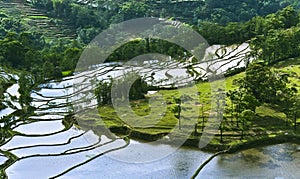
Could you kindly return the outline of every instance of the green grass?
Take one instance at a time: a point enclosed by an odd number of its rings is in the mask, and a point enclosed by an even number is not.
[[[194,85],[194,87],[189,87],[178,90],[162,90],[148,97],[157,99],[162,95],[167,107],[165,109],[159,100],[154,100],[154,104],[150,105],[148,99],[131,101],[131,108],[127,109],[122,107],[118,109],[120,116],[118,116],[115,109],[111,106],[102,106],[98,108],[101,119],[93,117],[86,117],[87,120],[92,120],[94,126],[104,126],[105,128],[120,127],[125,126],[134,132],[140,134],[134,136],[139,136],[143,139],[147,139],[148,135],[164,135],[174,129],[179,122],[172,110],[175,106],[175,98],[179,98],[182,94],[187,96],[193,100],[182,101],[182,107],[181,122],[183,126],[189,129],[194,129],[194,125],[198,122],[197,129],[197,133],[193,133],[189,138],[192,144],[197,146],[199,138],[201,137],[202,127],[212,125],[208,119],[211,107],[211,89],[211,85],[208,81]],[[223,143],[220,143],[219,131],[215,132],[215,136],[209,145],[214,149],[219,149],[225,146],[234,145],[240,146],[244,143],[254,143],[255,139],[263,139],[262,141],[287,134],[294,134],[292,121],[286,122],[286,118],[285,114],[279,111],[278,107],[270,104],[264,104],[256,109],[257,114],[252,120],[247,122],[249,129],[245,131],[245,137],[241,141],[241,121],[238,128],[235,119],[231,123],[230,114],[227,114],[225,119]],[[299,60],[289,59],[274,66],[273,69],[279,69],[291,73],[297,73],[300,77]],[[237,87],[231,83],[235,80],[244,77],[245,72],[226,78],[225,83],[227,92]],[[174,133],[175,139],[185,135],[188,132],[184,129]],[[299,79],[295,75],[290,77],[291,83],[299,84]],[[202,126],[202,104],[204,104],[203,108],[205,117],[204,126]],[[200,97],[196,94],[200,91]],[[132,110],[132,112],[127,112]]]
[[[39,16],[32,15],[31,16],[27,16],[28,18],[33,19],[48,19],[49,17],[41,15],[42,16],[37,15]]]
[[[280,62],[274,66],[275,68],[283,71],[290,75],[289,79],[290,81],[290,86],[291,86],[295,87],[298,91],[300,94],[300,59],[298,58],[293,58],[291,59],[290,59],[283,61]]]
[[[72,75],[73,71],[71,70],[67,71],[63,71],[62,73],[63,78],[64,77]]]

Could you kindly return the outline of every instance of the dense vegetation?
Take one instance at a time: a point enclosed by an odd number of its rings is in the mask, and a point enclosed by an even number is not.
[[[39,81],[45,78],[49,78],[62,77],[62,71],[64,75],[73,70],[85,44],[86,44],[100,32],[111,24],[134,18],[143,17],[158,16],[170,18],[174,17],[192,25],[207,39],[210,44],[229,44],[240,43],[250,40],[256,53],[269,63],[272,61],[289,57],[298,56],[299,51],[294,42],[299,42],[298,28],[299,18],[298,12],[293,8],[298,8],[298,1],[277,1],[273,0],[267,1],[254,1],[244,2],[235,1],[231,2],[207,1],[133,1],[88,1],[83,4],[80,2],[69,0],[46,0],[42,1],[31,1],[30,5],[37,8],[46,10],[49,17],[54,18],[51,22],[55,23],[56,19],[62,19],[72,25],[77,32],[77,39],[51,38],[26,24],[21,16],[1,11],[0,18],[1,27],[0,31],[1,35],[0,41],[1,49],[0,56],[1,64],[24,70],[31,71]],[[183,57],[183,50],[171,44],[161,41],[152,40],[150,45],[147,39],[138,39],[123,46],[110,56],[109,61],[124,60],[129,59],[140,54],[152,52],[162,53],[176,57]],[[289,6],[281,11],[276,12],[276,10]],[[286,46],[290,49],[285,54]],[[267,15],[266,17],[256,15]]]
[[[225,1],[219,0],[208,0],[204,1],[200,0],[184,1],[173,1],[169,0],[153,1],[155,0],[145,1],[126,0],[110,1],[100,0],[94,1],[90,0],[90,1],[58,0],[50,0],[36,1],[32,0],[32,5],[39,8],[47,9],[51,16],[66,18],[73,22],[78,27],[94,26],[99,27],[106,27],[110,24],[134,18],[148,16],[172,18],[172,17],[188,23],[196,25],[200,21],[208,21],[223,24],[230,22],[237,22],[246,21],[255,16],[262,16],[273,13],[289,5],[293,5],[295,8],[299,6],[298,1],[292,0],[286,0],[282,1],[274,0],[269,0],[265,1],[259,0],[242,0]]]
[[[229,44],[240,43],[244,42],[253,38],[258,38],[262,40],[266,40],[267,39],[272,38],[272,35],[280,32],[284,29],[289,29],[293,27],[297,28],[297,24],[299,23],[299,13],[293,7],[289,6],[275,13],[264,16],[266,17],[258,16],[254,17],[248,21],[240,23],[234,22],[229,22],[226,26],[209,22],[205,22],[201,24],[200,29],[200,34],[204,36],[211,44]],[[254,45],[263,45],[259,43],[263,41],[259,41],[259,42]],[[274,43],[273,41],[269,43]]]
[[[242,126],[241,128],[242,132],[246,129],[253,126],[245,125],[248,121],[255,117],[257,107],[258,107],[264,104],[269,104],[272,106],[277,108],[279,112],[281,112],[285,114],[287,118],[286,122],[287,126],[292,120],[296,130],[297,122],[297,118],[300,118],[299,98],[297,98],[298,92],[296,88],[292,86],[290,88],[288,85],[290,82],[288,78],[290,75],[281,71],[274,71],[260,63],[252,63],[246,70],[245,77],[234,81],[238,88],[229,91],[227,95],[230,101],[228,112],[231,113],[231,121],[232,123],[235,116],[237,128],[239,126],[239,122],[241,122]]]
[[[258,0],[244,1],[238,0],[230,1],[222,1],[212,0],[204,1],[200,0],[188,1],[136,1],[132,0],[128,1],[121,0],[117,1],[87,1],[83,3],[79,1],[65,0],[45,0],[43,1],[32,1],[32,6],[45,9],[51,17],[63,18],[70,22],[77,29],[78,39],[79,40],[84,43],[88,43],[92,38],[102,30],[107,28],[111,24],[120,22],[134,18],[143,17],[155,17],[174,18],[183,22],[199,27],[202,29],[209,28],[214,31],[209,32],[210,36],[216,38],[218,41],[207,38],[210,43],[223,43],[222,37],[216,34],[223,34],[224,39],[230,40],[234,34],[243,34],[244,38],[238,37],[230,41],[230,43],[235,42],[239,38],[238,42],[248,40],[250,39],[248,34],[255,29],[248,28],[249,26],[253,27],[253,24],[257,24],[254,17],[259,16],[264,16],[273,13],[290,5],[293,7],[299,9],[298,1],[294,0],[287,0],[283,1],[273,0],[264,1]],[[228,27],[229,33],[220,33],[221,28],[217,24],[224,25],[231,23]],[[254,18],[252,21],[242,25],[242,29],[232,22],[245,22],[250,20]],[[201,34],[207,37],[206,34],[201,31]],[[239,28],[241,32],[236,32]],[[209,31],[203,30],[207,33]]]
[[[137,74],[133,73],[128,73],[121,77],[122,78],[116,79],[110,78],[110,79],[106,81],[102,81],[98,82],[95,90],[95,94],[97,98],[97,101],[99,106],[112,104],[112,99],[117,100],[122,100],[128,96],[130,100],[144,99],[149,89],[150,89],[148,84],[146,83],[144,79]],[[118,94],[114,94],[113,97],[111,93],[112,89],[112,86],[114,83],[116,89],[117,87],[118,89]],[[137,79],[135,80],[133,82],[133,79]]]

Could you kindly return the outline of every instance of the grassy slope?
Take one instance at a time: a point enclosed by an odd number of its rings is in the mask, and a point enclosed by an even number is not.
[[[160,103],[152,105],[151,110],[146,100],[132,101],[131,106],[135,113],[129,113],[124,109],[120,109],[122,116],[118,117],[115,110],[110,106],[103,106],[98,108],[101,119],[100,121],[98,116],[91,116],[91,114],[87,114],[83,119],[88,120],[89,125],[97,126],[101,126],[105,128],[109,128],[114,132],[121,134],[121,135],[128,134],[130,131],[134,133],[133,137],[149,140],[154,140],[170,132],[175,127],[178,122],[171,110],[175,106],[174,97],[179,97],[180,95],[177,90],[162,90],[155,94],[151,95],[151,97],[158,98],[159,95],[163,95],[167,106],[166,112]],[[273,137],[280,135],[294,134],[292,124],[286,125],[286,119],[284,114],[280,112],[273,106],[265,104],[257,109],[257,116],[248,123],[250,127],[248,131],[246,131],[246,137],[242,141],[240,140],[241,132],[237,126],[235,121],[231,122],[229,116],[227,116],[225,124],[224,141],[221,145],[220,141],[219,132],[214,132],[215,137],[210,143],[210,148],[218,150],[233,144],[237,145],[258,139]],[[197,133],[193,132],[186,144],[196,146],[201,135],[202,127],[207,125],[211,125],[212,121],[208,122],[209,111],[211,107],[210,104],[211,101],[210,96],[210,83],[206,82],[195,85],[201,93],[199,102],[204,103],[204,111],[205,121],[204,126],[202,126],[202,121],[201,104],[184,102],[182,105],[183,110],[181,120],[182,125],[189,129],[193,130],[195,123],[191,121],[198,121],[197,128]],[[300,77],[300,68],[299,59],[289,59],[274,66],[273,69],[280,69],[290,73],[296,72]],[[232,84],[232,80],[244,77],[244,72],[236,75],[226,78],[226,91],[235,88]],[[183,136],[188,132],[184,129],[182,130],[175,130],[174,136],[177,137]],[[198,96],[190,92],[190,88],[183,88],[183,94],[189,94],[190,97],[195,98]],[[290,78],[291,82],[299,86],[299,78],[294,77]],[[153,112],[150,116],[150,111]],[[140,117],[135,116],[136,114]]]
[[[12,2],[4,2],[0,1],[0,11],[5,13],[11,16],[20,18],[22,23],[26,26],[26,28],[42,33],[45,37],[50,38],[50,39],[54,37],[59,38],[71,39],[75,39],[77,35],[76,34],[76,29],[73,28],[71,24],[66,23],[66,21],[62,19],[52,18],[48,17],[46,11],[40,9],[36,9],[22,3]]]

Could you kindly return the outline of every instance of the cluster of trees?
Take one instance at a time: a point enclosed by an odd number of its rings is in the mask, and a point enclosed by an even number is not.
[[[269,31],[267,35],[266,36],[262,35],[257,37],[253,39],[252,44],[252,46],[254,50],[255,55],[265,60],[266,64],[271,64],[276,62],[280,60],[282,60],[293,57],[298,57],[300,54],[299,39],[300,41],[300,28],[298,27],[291,27],[293,28],[286,29],[282,29]]]
[[[147,38],[145,39],[137,39],[127,43],[123,45],[117,49],[108,57],[107,61],[126,61],[138,56],[141,55],[149,53],[157,53],[167,55],[177,59],[181,59],[190,55],[184,48],[177,45],[164,40],[158,39],[153,39]]]
[[[288,86],[289,81],[288,79],[289,75],[280,71],[273,71],[268,67],[265,66],[263,62],[258,62],[250,64],[246,71],[246,75],[244,78],[234,81],[234,85],[235,84],[239,86],[236,90],[230,90],[227,94],[229,100],[227,105],[228,107],[227,111],[231,114],[231,123],[235,117],[236,124],[242,131],[242,138],[245,130],[246,130],[250,127],[246,122],[250,120],[256,115],[256,108],[261,105],[266,103],[275,106],[283,112],[286,116],[288,121],[293,121],[295,127],[297,126],[296,119],[300,117],[299,98],[296,88]]]
[[[111,78],[107,79],[109,80],[104,80],[98,81],[94,92],[95,95],[99,106],[112,104],[112,98],[117,98],[121,100],[128,97],[130,99],[128,100],[133,100],[144,99],[150,87],[147,83],[142,77],[135,73],[127,73],[129,74],[125,74],[120,78],[115,79]],[[118,89],[117,94],[112,94],[112,84],[116,85]],[[133,80],[131,79],[137,79],[131,84],[129,83]],[[129,96],[128,94],[127,92],[129,92]]]
[[[206,18],[209,22],[216,22],[220,24],[226,24],[229,22],[243,22],[247,21],[256,16],[264,16],[275,12],[289,5],[293,5],[294,7],[298,7],[298,1],[292,0],[235,0],[229,1],[217,0],[206,0],[204,9],[198,9],[199,14],[198,19],[202,19],[201,16]]]
[[[32,101],[31,95],[31,91],[34,87],[36,85],[34,80],[35,80],[33,76],[30,73],[26,72],[22,72],[18,81],[18,83],[20,86],[19,90],[17,91],[20,93],[19,102],[22,107],[22,110],[24,110],[24,115],[32,115],[33,111],[33,107],[29,105]]]
[[[299,7],[298,1],[294,0],[281,0],[283,1],[275,0],[235,0],[231,1],[213,0],[208,0],[204,1],[200,0],[186,1],[180,1],[164,0],[162,1],[145,1],[143,2],[150,10],[151,15],[157,17],[174,17],[185,22],[196,25],[200,21],[208,21],[220,24],[225,24],[229,22],[239,22],[246,21],[256,16],[263,16],[268,14],[273,13],[289,5],[291,5],[295,7]],[[140,1],[136,1],[136,3],[140,3]]]
[[[37,79],[34,81],[42,81],[46,78],[54,78],[62,76],[62,71],[73,70],[75,67],[82,51],[82,45],[75,40],[59,39],[52,38],[51,40],[39,32],[28,29],[26,25],[22,23],[20,18],[9,16],[4,13],[0,13],[0,60],[1,66],[11,67],[15,69],[30,71]]]
[[[62,43],[58,42],[46,43],[45,41],[41,36],[41,35],[34,32],[24,32],[17,34],[13,32],[9,32],[3,39],[0,39],[0,64],[17,69],[24,70],[32,72],[36,76],[38,81],[42,81],[46,78],[56,78],[62,76],[62,71],[70,70],[74,70],[74,69],[79,58],[82,50],[81,46],[75,42],[73,43],[68,42]]]
[[[224,25],[217,24],[212,22],[204,22],[200,23],[199,27],[199,31],[202,36],[211,44],[226,44],[228,45],[238,43],[242,43],[249,40],[253,38],[257,38],[255,45],[259,45],[260,41],[261,42],[266,40],[262,38],[268,38],[267,35],[279,30],[286,29],[297,26],[299,23],[299,13],[291,6],[289,6],[275,13],[268,15],[264,17],[260,16],[257,16],[245,22],[231,22]]]

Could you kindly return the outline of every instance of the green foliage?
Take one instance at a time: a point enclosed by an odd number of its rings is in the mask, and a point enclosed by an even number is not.
[[[131,100],[145,99],[145,94],[147,94],[149,87],[147,83],[138,74],[132,73],[128,73],[130,74],[124,74],[121,78],[115,79],[110,78],[109,80],[105,80],[97,82],[97,84],[96,88],[94,92],[97,98],[98,106],[110,104],[112,103],[112,93],[111,95],[112,89],[112,84],[116,85],[119,90],[118,89],[118,94],[115,94],[117,98],[121,100],[128,97],[130,101]],[[135,79],[131,85],[132,79]],[[127,88],[130,87],[129,91]],[[129,95],[127,94],[129,92]]]
[[[177,45],[164,40],[158,39],[151,39],[147,38],[149,39],[136,39],[129,42],[123,45],[114,51],[107,59],[107,61],[126,61],[138,56],[141,55],[148,53],[155,53],[164,54],[172,57],[179,60],[184,58],[185,57],[190,55],[184,48],[180,47]]]
[[[82,52],[82,50],[78,48],[71,48],[73,47],[66,49],[63,54],[63,60],[61,60],[61,62],[60,66],[62,69],[63,70],[70,70],[75,69],[78,59],[79,59]]]
[[[148,16],[149,17],[150,12],[150,8],[149,4],[145,4],[145,2],[139,1],[129,0],[131,1],[126,2],[120,7],[120,11],[119,13],[123,16],[123,20],[127,20],[135,18],[144,17]]]
[[[241,114],[242,123],[242,127],[241,128],[242,132],[241,139],[243,139],[245,134],[245,131],[249,130],[251,124],[250,121],[254,119],[255,115],[255,114],[256,113],[251,110],[244,110]]]
[[[292,46],[293,42],[297,41],[296,29],[288,30],[290,32],[283,32],[287,30],[285,30],[296,26],[299,22],[299,17],[298,12],[291,6],[289,6],[275,13],[267,15],[266,17],[257,16],[247,21],[242,23],[234,22],[230,22],[225,25],[221,25],[216,23],[210,22],[200,22],[199,27],[200,34],[206,38],[210,44],[230,44],[241,43],[254,38],[252,41],[254,48],[259,49],[267,49],[273,52],[276,47],[270,48],[269,46],[274,44],[274,42],[268,40],[277,39],[277,43],[284,42],[289,39],[290,45],[292,51]],[[291,54],[287,53],[285,57]],[[296,50],[293,51],[295,53]],[[270,54],[267,55],[270,56]]]
[[[268,14],[275,13],[276,11],[285,7],[288,5],[293,5],[293,3],[299,3],[296,1],[288,1],[266,0],[268,1],[262,0],[242,0],[244,1],[236,0],[229,1],[215,0],[210,0],[206,2],[207,4],[208,9],[211,9],[207,13],[208,16],[210,16],[211,20],[223,24],[230,22],[235,22],[246,21],[254,17],[255,16],[263,16]]]
[[[52,12],[55,16],[60,17],[64,17],[68,16],[71,9],[70,8],[70,2],[71,4],[72,0],[52,0],[53,11]]]
[[[175,115],[175,116],[178,120],[180,118],[181,110],[182,110],[181,107],[181,98],[175,98],[174,101],[175,101],[175,105],[172,109],[172,111]]]
[[[29,105],[32,100],[31,96],[30,95],[35,83],[33,78],[29,73],[23,72],[20,75],[20,80],[19,78],[18,82],[20,86],[20,87],[18,91],[21,94],[19,100],[20,103],[23,107],[23,109],[25,104],[25,106],[29,106]]]
[[[21,19],[16,16],[17,17],[12,17],[5,14],[5,16],[0,17],[0,21],[1,31],[3,32],[1,32],[3,36],[1,37],[3,37],[10,31],[16,32],[18,33],[22,32],[25,28],[23,24],[21,23]]]
[[[112,83],[112,79],[109,80],[111,81],[102,81],[98,82],[97,86],[95,90],[95,94],[97,98],[98,106],[100,106],[110,104],[112,103],[111,92]]]
[[[288,75],[284,73],[276,72],[272,71],[261,63],[252,63],[246,70],[246,75],[244,79],[240,82],[242,86],[248,90],[252,95],[262,103],[264,102],[267,103],[280,104],[283,97],[283,96],[291,94],[292,90],[287,86],[288,80]]]
[[[0,54],[3,58],[3,63],[11,66],[16,68],[21,67],[25,64],[24,61],[26,52],[24,47],[19,41],[11,39],[6,39],[0,42],[0,50],[1,48]]]
[[[105,1],[101,0],[90,2],[70,0],[44,0],[42,1],[33,1],[32,4],[36,7],[46,9],[49,13],[52,16],[66,19],[77,28],[82,29],[94,27],[100,30],[107,28],[112,23],[117,23],[126,20],[142,17],[158,17],[171,18],[173,17],[179,20],[190,24],[197,25],[201,24],[203,21],[207,21],[224,25],[230,22],[245,22],[256,16],[264,16],[273,13],[290,5],[297,8],[298,6],[298,1],[294,0],[283,0],[285,1],[271,0],[266,1],[260,0],[240,0],[226,1],[214,0],[204,1],[200,0],[190,1],[143,1],[131,0],[127,1],[123,0],[116,1]],[[290,26],[295,19],[292,17],[294,12],[288,10],[281,14],[287,18],[279,20],[281,21],[288,21],[286,25]]]
[[[250,64],[246,70],[245,77],[234,81],[234,85],[239,85],[239,88],[228,92],[228,96],[230,100],[228,106],[232,106],[226,110],[231,113],[231,117],[236,116],[237,127],[239,127],[239,121],[243,122],[242,123],[242,139],[244,135],[245,126],[249,120],[255,116],[256,108],[262,104],[271,104],[274,106],[278,106],[278,110],[284,113],[288,118],[293,119],[295,128],[297,123],[297,119],[299,116],[299,103],[297,95],[297,89],[288,85],[289,83],[288,74],[281,71],[272,70],[261,62],[259,63],[254,63]]]
[[[252,41],[253,51],[256,55],[258,57],[264,60],[267,64],[271,64],[276,62],[276,61],[292,57],[296,57],[300,55],[299,48],[300,32],[300,28],[298,27],[290,27],[292,28],[285,29],[273,30],[269,30],[267,34],[266,35],[262,35],[255,37]]]
[[[149,88],[147,83],[141,78],[143,77],[138,77],[134,82],[131,87],[129,93],[129,99],[134,100],[141,99],[145,98],[145,93],[146,95],[148,91],[148,87]],[[131,78],[130,76],[126,77],[125,77],[124,81]]]
[[[47,78],[58,78],[62,76],[61,71],[64,70],[74,70],[74,69],[79,58],[82,50],[82,48],[80,44],[67,40],[62,39],[58,40],[47,41],[41,33],[24,29],[22,32],[19,32],[15,29],[23,28],[23,26],[15,22],[21,22],[16,19],[12,19],[9,15],[9,17],[0,18],[0,23],[3,24],[2,28],[2,32],[0,31],[3,35],[0,39],[0,64],[8,66],[15,68],[29,71],[33,73],[37,81],[41,81],[44,80],[43,77]]]
[[[235,113],[240,113],[245,110],[250,110],[254,112],[255,112],[256,108],[256,107],[260,105],[259,101],[248,91],[246,90],[248,89],[242,88],[241,87],[239,88],[231,91],[230,89],[229,92],[227,94],[234,106],[235,104],[236,108]]]

